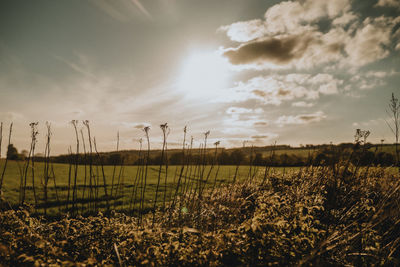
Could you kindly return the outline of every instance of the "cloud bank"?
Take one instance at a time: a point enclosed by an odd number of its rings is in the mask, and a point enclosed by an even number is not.
[[[262,69],[285,68],[309,69],[330,63],[338,67],[351,67],[356,69],[386,57],[396,48],[390,45],[399,40],[399,35],[392,32],[400,22],[400,16],[394,17],[381,16],[373,18],[368,17],[361,21],[360,16],[351,10],[351,0],[330,1],[308,0],[305,1],[284,1],[269,8],[266,12],[263,20],[259,19],[238,22],[220,27],[220,31],[224,31],[231,40],[240,43],[238,46],[226,48],[224,54],[232,64],[247,68]],[[391,0],[380,0],[377,5],[397,7],[399,2]]]

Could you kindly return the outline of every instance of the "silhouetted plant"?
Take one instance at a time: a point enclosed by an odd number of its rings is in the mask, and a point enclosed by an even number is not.
[[[138,190],[142,175],[143,163],[142,154],[141,156],[142,149],[142,145],[143,139],[141,138],[140,137],[139,142],[140,146],[139,147],[138,158],[139,164],[136,170],[136,174],[133,183],[132,192],[130,202],[130,206],[129,208],[132,212],[136,204],[136,198]]]
[[[0,186],[0,193],[2,192],[2,188],[5,172],[7,167],[8,159],[8,155],[7,155],[3,168],[1,175]],[[13,123],[10,124],[8,140],[8,145],[7,147],[9,148],[11,144],[11,140],[12,130]],[[2,133],[3,123],[1,123],[1,139],[2,137]],[[1,145],[1,141],[0,143]]]
[[[105,174],[104,169],[104,165],[101,157],[100,154],[97,149],[96,139],[94,137],[94,145],[97,156],[101,167],[101,169],[103,181],[104,196],[106,201],[107,209],[108,211],[110,208],[109,203],[109,199],[107,190],[107,186]],[[99,186],[99,183],[96,185]]]
[[[95,184],[94,180],[93,163],[93,156],[92,141],[91,136],[90,125],[88,120],[84,120],[83,123],[87,130],[89,146],[89,204],[89,209],[94,209],[93,204],[90,204],[91,203],[93,203],[94,193],[93,191],[93,187]],[[94,201],[95,204],[97,202],[95,201]]]
[[[79,141],[78,131],[77,129],[78,121],[76,120],[72,120],[71,123],[73,126],[75,132],[76,142],[76,149],[74,167],[74,179],[73,194],[72,199],[73,203],[72,208],[75,213],[76,208],[75,205],[76,205],[77,197],[77,178],[78,174],[79,158],[79,146],[80,148]]]
[[[141,225],[143,212],[145,200],[145,194],[147,181],[148,169],[149,162],[150,156],[150,141],[149,136],[150,126],[147,126],[143,128],[147,142],[147,154],[145,164],[145,168],[144,173],[142,190],[140,206],[139,215],[138,219],[139,223],[137,224]]]
[[[399,173],[400,171],[400,160],[399,141],[400,121],[400,104],[398,98],[395,97],[393,92],[392,95],[388,105],[390,109],[386,110],[387,113],[390,117],[390,122],[385,121],[392,132],[395,138],[396,163],[396,164],[399,168]]]
[[[45,215],[47,213],[48,197],[48,182],[50,178],[50,144],[52,132],[51,131],[51,124],[48,122],[46,122],[46,127],[47,129],[45,146],[44,157],[45,155],[44,168],[44,179],[43,183],[44,189],[44,203],[45,201],[44,211]]]
[[[154,202],[153,207],[153,224],[154,224],[156,208],[157,206],[157,201],[159,188],[161,176],[161,174],[164,158],[164,154],[165,150],[167,133],[168,127],[167,123],[163,124],[161,124],[160,127],[162,131],[163,135],[163,143],[162,147],[160,164],[158,172],[158,176],[156,189]],[[166,189],[164,192],[164,196],[163,209],[165,209],[165,201]],[[166,188],[166,184],[165,182],[165,186]]]
[[[83,131],[81,128],[80,130],[82,141],[84,153],[84,156],[83,160],[84,164],[84,179],[82,193],[82,212],[84,212],[84,210],[85,194],[87,183],[87,154],[85,140],[84,136]]]
[[[112,176],[112,180],[110,196],[111,198],[113,197],[114,181],[115,177],[116,167],[119,162],[115,161],[114,163]],[[116,151],[118,154],[119,148],[119,132],[117,132],[117,138]]]

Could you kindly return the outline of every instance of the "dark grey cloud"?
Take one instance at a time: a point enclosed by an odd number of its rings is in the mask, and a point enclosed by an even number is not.
[[[252,139],[265,139],[270,137],[267,135],[254,135],[256,136],[251,136]]]
[[[257,127],[258,126],[266,126],[269,124],[267,122],[263,121],[257,121],[259,122],[255,122],[253,125]]]
[[[308,115],[299,115],[298,118],[300,121],[308,122],[317,120],[321,117],[320,114],[308,114],[310,115],[306,114]]]
[[[276,122],[280,126],[293,124],[294,125],[306,124],[310,123],[319,122],[327,118],[327,116],[322,111],[318,111],[318,112],[307,114],[299,114],[295,116],[292,115],[288,116],[284,115],[279,117]]]
[[[134,128],[137,129],[145,129],[143,128],[149,125],[139,124],[137,125],[135,125]]]
[[[312,37],[304,36],[295,35],[297,36],[290,36],[278,38],[269,38],[261,40],[258,40],[244,44],[236,48],[229,49],[224,52],[224,56],[228,58],[231,63],[235,65],[269,62],[274,64],[283,65],[290,63],[293,59],[301,58],[312,41]]]

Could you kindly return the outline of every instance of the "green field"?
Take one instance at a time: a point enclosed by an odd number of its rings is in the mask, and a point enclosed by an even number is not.
[[[108,202],[117,209],[124,210],[128,210],[134,187],[134,183],[139,167],[135,166],[116,166],[104,166],[104,173],[106,184],[107,195],[110,196],[111,189],[113,198]],[[53,166],[55,179],[50,179],[48,183],[48,212],[52,213],[56,213],[65,209],[68,197],[68,183],[71,171],[70,200],[72,199],[72,190],[74,183],[74,166],[71,167],[67,164],[54,164]],[[21,174],[24,170],[23,162],[9,161],[5,173],[2,190],[4,199],[12,205],[17,205],[20,201],[20,192]],[[164,199],[164,194],[166,190],[166,201],[170,200],[175,192],[181,168],[181,166],[169,166],[167,173],[167,182],[165,188],[165,166],[162,167],[161,178],[157,203],[160,204]],[[209,177],[206,186],[212,186],[216,178],[216,185],[232,182],[235,174],[236,166],[220,166],[219,171],[217,166],[206,166],[204,171],[203,180]],[[89,196],[89,166],[79,165],[77,175],[77,205],[84,207],[88,206]],[[148,171],[145,195],[144,207],[149,208],[153,207],[158,178],[159,166],[148,166]],[[43,207],[44,203],[44,188],[43,184],[44,170],[44,163],[39,162],[35,164],[35,189],[38,207]],[[97,199],[103,199],[103,201],[97,201],[98,207],[105,208],[106,202],[104,199],[105,193],[103,179],[103,172],[101,166],[93,166],[92,169],[93,176],[92,183],[97,185]],[[181,187],[194,188],[198,180],[199,167],[193,166],[184,169],[181,181]],[[32,183],[32,168],[29,168],[27,179],[27,185],[25,202],[35,204]],[[237,180],[242,180],[248,177],[250,166],[240,166],[238,170]],[[252,167],[252,173],[255,173],[254,177],[262,177],[265,169],[262,167]],[[294,168],[273,168],[270,172],[281,172],[291,170]],[[1,160],[1,170],[4,165],[4,160]],[[114,172],[114,186],[112,186],[113,174]],[[44,209],[38,208],[39,213]],[[85,181],[86,175],[86,187],[84,187]],[[92,201],[95,193],[94,188]],[[219,174],[216,177],[217,169]],[[115,184],[120,184],[119,188]],[[141,190],[140,184],[138,189]]]

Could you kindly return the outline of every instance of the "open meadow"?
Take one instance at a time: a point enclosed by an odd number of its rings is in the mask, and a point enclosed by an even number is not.
[[[219,186],[233,182],[237,168],[237,181],[242,181],[249,178],[250,173],[254,178],[259,179],[264,175],[265,167],[249,166],[205,166],[203,171],[202,166],[186,166],[184,172],[180,175],[181,166],[168,166],[168,171],[163,164],[160,175],[159,197],[157,201],[159,206],[164,200],[163,195],[166,191],[166,201],[170,201],[175,191],[180,176],[183,187],[192,187],[198,180],[199,171],[204,172],[208,178],[205,187]],[[135,189],[141,191],[143,185],[133,186],[137,180],[143,166],[93,166],[93,190],[98,192],[96,203],[103,212],[106,208],[106,201],[103,180],[103,170],[106,183],[105,187],[108,193],[109,200],[114,209],[121,211],[138,208],[132,206],[132,199]],[[51,169],[51,177],[48,183],[48,215],[55,215],[65,211],[67,206],[71,207],[73,203],[72,198],[74,182],[75,165],[53,163]],[[19,206],[21,195],[21,179],[25,162],[9,161],[5,174],[3,184],[3,197],[11,206]],[[78,165],[76,184],[76,201],[80,211],[88,211],[88,202],[96,200],[89,198],[89,166]],[[151,208],[154,202],[160,166],[150,165],[148,171],[144,203],[146,208]],[[35,192],[37,196],[37,213],[43,213],[45,204],[44,199],[44,162],[36,162],[35,167]],[[31,172],[27,179],[27,185],[25,202],[35,204]],[[268,169],[269,172],[278,174],[299,169],[291,167],[275,167]],[[2,159],[0,167],[5,164]],[[70,196],[68,197],[68,187]],[[138,200],[135,205],[139,205]]]

